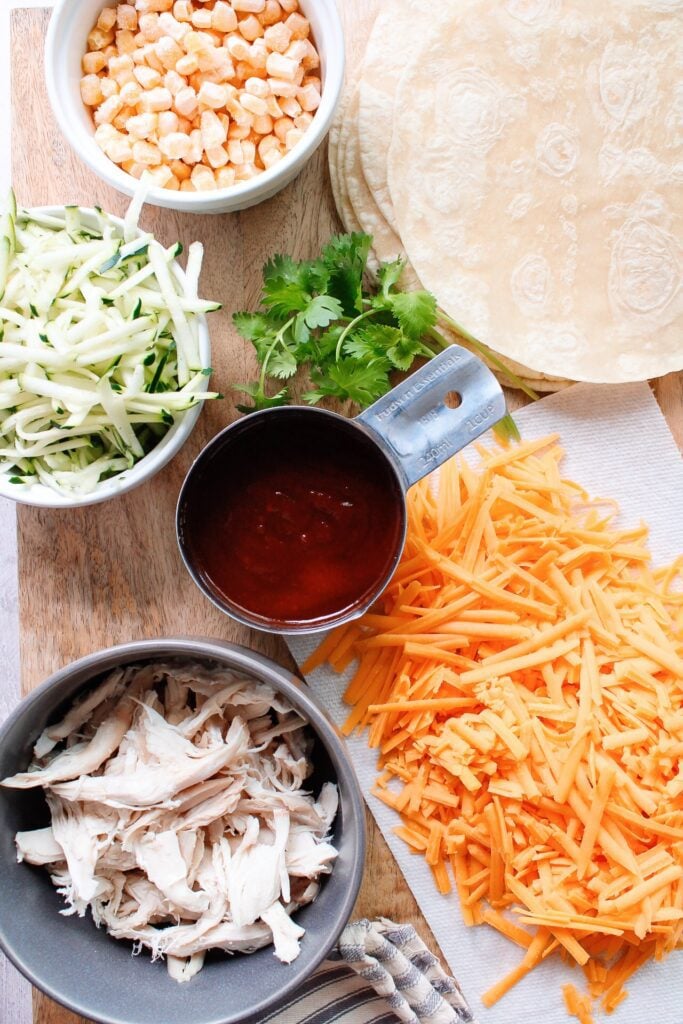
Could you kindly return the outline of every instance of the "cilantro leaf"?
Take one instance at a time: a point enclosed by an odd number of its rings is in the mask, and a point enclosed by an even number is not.
[[[253,313],[247,311],[243,312],[235,312],[232,317],[234,325],[241,336],[250,341],[256,341],[270,334],[272,330],[272,319],[264,313]]]
[[[325,291],[327,287],[328,272],[324,264],[317,260],[295,262],[290,256],[276,255],[265,266],[263,272],[264,280],[262,302],[273,314],[286,317],[306,309],[316,291]]]
[[[313,395],[320,397],[328,396],[351,400],[366,407],[390,389],[388,374],[391,366],[388,360],[376,359],[367,363],[351,358],[342,358],[327,368],[326,373],[316,366],[311,375],[315,390],[304,396],[310,402]]]
[[[357,328],[346,340],[343,345],[344,353],[359,359],[369,359],[386,356],[387,349],[399,343],[403,337],[401,330],[396,327],[385,324],[365,321],[364,325]]]
[[[381,262],[377,274],[381,289],[381,294],[387,299],[392,289],[397,285],[405,266],[405,260],[400,258],[390,262]]]
[[[321,256],[328,273],[327,293],[339,300],[344,315],[352,317],[363,310],[363,296],[362,281],[372,240],[371,236],[363,233],[352,233],[333,237],[323,249]]]
[[[240,412],[247,413],[259,410],[270,408],[287,404],[289,397],[287,388],[283,388],[273,396],[267,396],[260,383],[237,384],[233,385],[233,390],[243,392],[253,399],[254,403],[253,406],[238,404],[237,408]]]
[[[342,306],[339,300],[329,295],[317,295],[310,303],[303,314],[303,318],[306,324],[309,328],[326,327],[335,320],[340,318],[343,314]]]
[[[430,292],[419,290],[418,291],[390,293],[383,302],[379,297],[375,301],[389,308],[395,315],[402,329],[407,336],[414,339],[420,339],[429,329],[435,325],[437,317],[435,296]]]
[[[294,355],[288,347],[279,347],[273,354],[268,363],[268,374],[278,379],[286,379],[294,375],[297,369],[297,361]]]

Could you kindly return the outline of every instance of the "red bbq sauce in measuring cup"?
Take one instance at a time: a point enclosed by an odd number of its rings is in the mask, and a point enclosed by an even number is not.
[[[404,530],[402,486],[388,459],[362,430],[338,416],[319,410],[288,408],[244,419],[214,440],[194,466],[181,493],[178,512],[179,538],[183,555],[193,577],[221,608],[246,622],[274,629],[319,626],[363,605],[387,582],[400,554]]]

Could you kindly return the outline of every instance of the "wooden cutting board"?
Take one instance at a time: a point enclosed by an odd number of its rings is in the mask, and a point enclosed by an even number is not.
[[[330,193],[324,145],[295,182],[268,202],[241,213],[219,216],[193,216],[147,207],[141,222],[166,245],[179,239],[185,247],[196,238],[203,242],[206,254],[201,283],[201,296],[223,302],[224,310],[210,316],[215,385],[227,398],[207,405],[185,449],[153,481],[125,496],[101,505],[69,511],[41,510],[20,505],[18,517],[22,690],[25,694],[56,669],[93,650],[138,638],[180,635],[207,635],[248,645],[294,669],[293,663],[282,640],[248,630],[223,616],[201,595],[182,566],[175,539],[174,512],[178,491],[190,462],[209,439],[237,415],[230,385],[253,378],[257,367],[250,346],[237,336],[231,325],[231,312],[258,304],[262,264],[275,251],[310,257],[340,227]],[[128,200],[101,183],[77,158],[60,134],[52,115],[44,86],[42,55],[48,11],[22,10],[11,14],[13,140],[12,144],[13,181],[22,205],[65,204],[96,205],[122,216]],[[369,845],[365,882],[355,911],[358,916],[384,915],[413,922],[434,950],[438,949],[375,824],[368,813]],[[377,0],[342,0],[351,75],[362,50]],[[680,374],[659,380],[654,390],[679,443],[683,445],[683,388]],[[36,992],[34,996],[34,1024],[77,1024],[81,1020]],[[517,393],[509,394],[511,408],[522,404]]]

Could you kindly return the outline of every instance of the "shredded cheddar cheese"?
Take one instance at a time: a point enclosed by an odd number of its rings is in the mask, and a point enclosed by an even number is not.
[[[646,527],[617,528],[613,503],[590,499],[580,486],[560,477],[561,447],[552,437],[489,453],[481,449],[482,463],[476,472],[463,460],[451,460],[440,472],[438,490],[424,480],[408,492],[409,527],[405,553],[379,608],[328,635],[303,668],[307,672],[326,661],[341,673],[356,658],[359,665],[344,697],[351,708],[345,731],[368,727],[370,744],[378,748],[380,773],[373,793],[401,815],[397,834],[430,865],[439,892],[456,887],[466,925],[489,924],[524,950],[519,966],[481,997],[489,1007],[553,951],[582,967],[588,991],[564,986],[565,1007],[583,1024],[591,1024],[594,1002],[609,1012],[623,1000],[627,979],[651,958],[660,959],[682,944],[683,926],[683,597],[680,586],[683,559],[664,569],[651,569]]]

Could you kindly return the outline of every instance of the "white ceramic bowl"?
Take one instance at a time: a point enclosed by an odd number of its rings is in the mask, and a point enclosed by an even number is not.
[[[99,503],[126,493],[151,478],[169,462],[180,450],[192,432],[202,408],[201,403],[193,408],[176,415],[174,423],[155,447],[132,467],[99,484],[88,494],[70,497],[62,495],[43,484],[20,485],[9,483],[8,473],[0,472],[0,496],[28,505],[55,508],[75,508]],[[205,316],[197,316],[200,358],[202,367],[211,367],[211,353],[209,332]],[[45,206],[33,208],[36,213],[58,217],[63,216],[63,207]],[[95,211],[81,208],[84,222],[97,226]],[[184,271],[176,261],[169,266],[176,279],[184,280]],[[123,220],[110,215],[122,235],[123,229]],[[210,378],[206,377],[202,382],[200,390],[208,390]]]
[[[148,203],[186,212],[205,213],[224,213],[246,208],[271,197],[291,181],[301,170],[327,134],[342,89],[344,65],[344,38],[335,0],[300,0],[301,9],[311,24],[315,43],[321,58],[322,100],[304,137],[280,162],[256,177],[226,189],[206,192],[179,192],[156,187],[151,189],[146,199]],[[81,59],[86,50],[86,40],[104,6],[112,6],[112,0],[57,0],[50,22],[45,45],[45,60],[47,91],[56,118],[65,137],[84,162],[102,179],[120,192],[131,196],[139,183],[108,158],[95,142],[92,116],[80,97]]]

